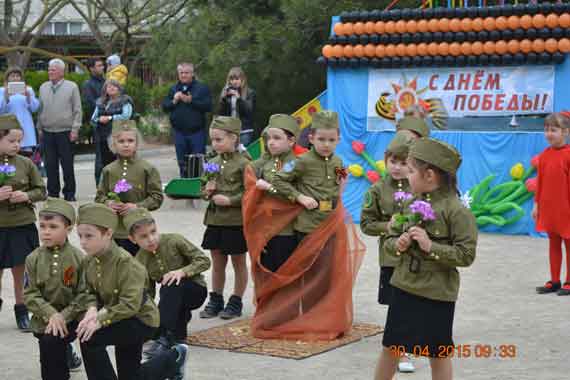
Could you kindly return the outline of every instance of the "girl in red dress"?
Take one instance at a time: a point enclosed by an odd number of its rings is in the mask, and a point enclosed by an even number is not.
[[[556,293],[560,295],[570,295],[570,162],[570,146],[565,143],[569,134],[570,118],[560,113],[553,113],[546,117],[544,129],[545,137],[550,146],[539,155],[537,188],[532,216],[536,222],[537,230],[548,234],[549,240],[549,252],[551,279],[545,285],[535,288],[539,294]],[[562,259],[562,240],[566,249],[566,280],[562,286],[560,280]]]

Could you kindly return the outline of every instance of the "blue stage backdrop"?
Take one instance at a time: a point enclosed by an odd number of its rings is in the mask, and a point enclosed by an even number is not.
[[[469,129],[469,118],[465,118],[465,124],[463,130],[433,131],[431,136],[456,146],[463,156],[463,162],[458,174],[459,186],[462,193],[470,189],[490,174],[496,174],[495,184],[511,180],[509,171],[513,165],[520,162],[525,168],[529,167],[531,158],[547,147],[542,131],[521,131],[514,128],[501,131],[485,132]],[[367,109],[369,78],[369,68],[352,69],[328,68],[328,88],[326,94],[326,107],[339,113],[341,128],[341,141],[336,152],[341,156],[346,166],[350,164],[359,164],[366,169],[370,169],[369,164],[352,150],[351,143],[355,140],[363,142],[368,153],[376,160],[383,159],[384,152],[394,133],[393,131],[367,132]],[[554,112],[570,108],[570,62],[567,58],[564,64],[555,66],[554,100],[553,104]],[[369,181],[363,177],[359,178],[350,176],[343,198],[345,206],[357,224],[360,220],[360,212],[364,194],[370,185]],[[486,227],[482,230],[509,234],[535,234],[535,227],[530,215],[533,200],[531,199],[524,204],[525,216],[516,223],[501,228],[495,227]]]

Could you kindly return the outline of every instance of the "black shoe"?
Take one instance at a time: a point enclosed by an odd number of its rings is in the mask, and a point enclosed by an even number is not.
[[[79,371],[82,365],[82,360],[80,356],[74,351],[72,344],[68,344],[67,349],[67,362],[69,371]]]
[[[30,322],[27,307],[23,304],[16,304],[14,307],[14,311],[17,325],[18,329],[22,331],[23,332],[31,332]]]
[[[177,359],[175,365],[175,375],[170,380],[185,380],[185,370],[186,364],[188,357],[188,346],[185,344],[178,344],[171,348],[176,351],[178,355],[177,354]]]
[[[223,296],[214,292],[210,292],[210,298],[208,303],[205,307],[199,314],[201,318],[213,318],[217,316],[224,308],[224,301]]]
[[[166,351],[172,348],[174,344],[174,339],[164,335],[162,335],[152,343],[152,344],[144,353],[148,358],[152,358],[158,355],[162,352]]]
[[[232,295],[229,300],[224,309],[224,310],[219,313],[219,317],[226,320],[242,316],[242,311],[243,305],[241,297],[235,296],[237,295]]]
[[[536,287],[536,290],[538,294],[543,294],[554,293],[558,291],[561,287],[561,286],[560,282],[556,282],[548,281],[544,286]]]
[[[65,196],[64,199],[65,201],[70,202],[76,202],[77,200],[75,196],[71,195],[72,196]]]
[[[561,288],[557,291],[557,295],[560,296],[565,296],[570,295],[570,284],[569,282],[565,282]]]
[[[2,309],[3,300],[1,297],[0,300],[0,312]]]

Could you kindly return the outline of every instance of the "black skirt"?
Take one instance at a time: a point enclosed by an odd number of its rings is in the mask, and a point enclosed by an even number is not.
[[[270,271],[275,272],[285,263],[292,254],[298,244],[297,239],[294,235],[286,235],[282,236],[275,236],[268,242],[261,256],[261,264]]]
[[[379,279],[378,300],[378,304],[389,305],[392,299],[393,288],[390,282],[392,276],[394,271],[394,267],[381,267]]]
[[[28,225],[13,227],[4,227],[0,228],[0,269],[11,268],[26,264],[25,263],[26,257],[35,249],[39,246],[39,238],[37,229],[35,224],[33,223]]]
[[[220,250],[222,254],[228,255],[245,254],[247,251],[247,245],[243,233],[243,226],[220,226],[208,225],[204,234],[202,244],[202,248],[212,250]]]
[[[453,353],[453,341],[452,336],[455,302],[437,301],[414,295],[393,286],[392,299],[388,312],[387,321],[382,343],[383,346],[400,353],[405,352],[418,356],[427,356],[437,358],[444,358]]]

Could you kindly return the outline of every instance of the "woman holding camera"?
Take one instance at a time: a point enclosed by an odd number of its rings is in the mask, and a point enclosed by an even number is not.
[[[240,119],[242,123],[242,129],[240,135],[240,143],[247,146],[260,136],[259,131],[255,130],[253,124],[253,120],[255,108],[256,96],[254,89],[248,87],[246,75],[240,67],[232,67],[228,73],[226,83],[221,93],[220,98],[219,115],[236,117]]]
[[[20,86],[15,86],[14,82],[24,82],[24,78],[23,71],[17,67],[9,67],[6,71],[4,77],[4,87],[0,87],[0,114],[14,114],[17,118],[24,131],[24,136],[21,145],[21,153],[30,157],[37,144],[36,134],[32,114],[38,110],[40,104],[32,88],[24,84],[24,87]]]

